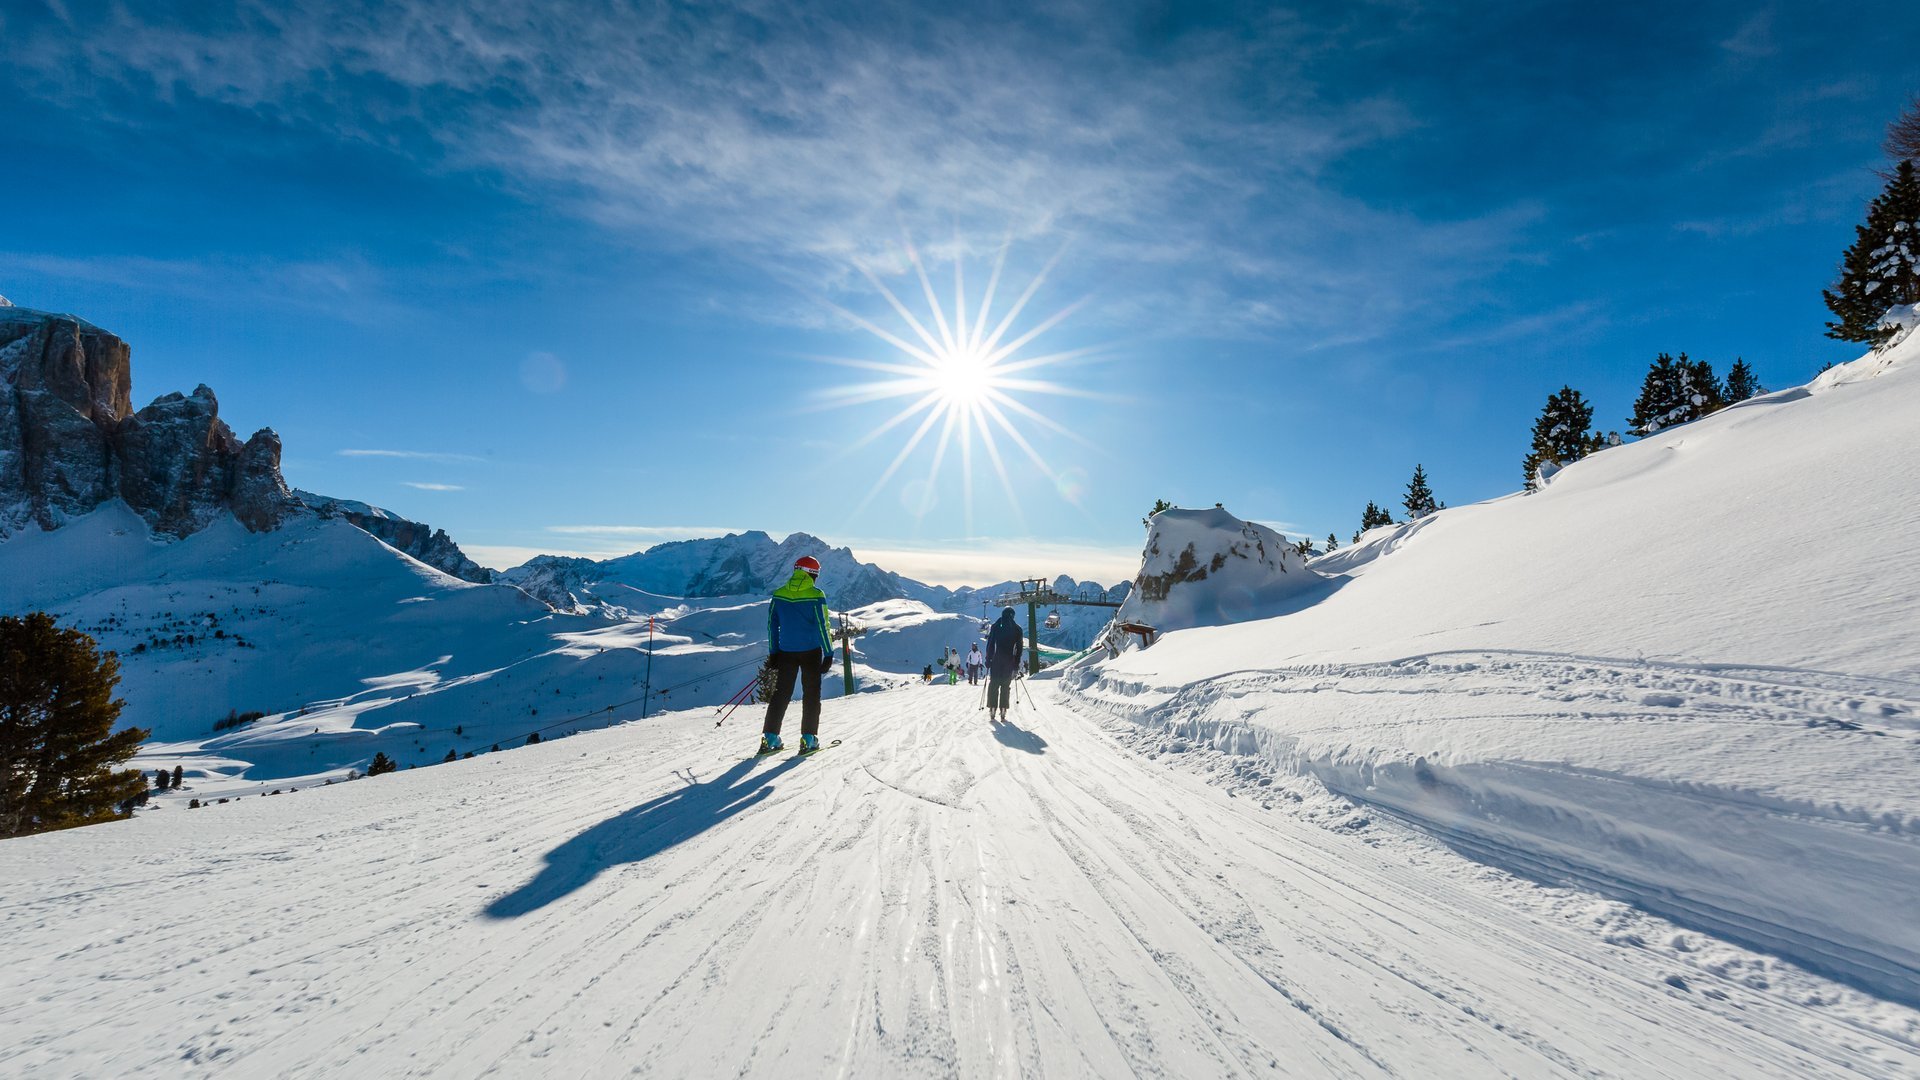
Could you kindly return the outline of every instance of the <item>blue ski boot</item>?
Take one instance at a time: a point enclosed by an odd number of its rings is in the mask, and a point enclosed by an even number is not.
[[[801,744],[800,753],[804,755],[818,751],[821,747],[820,741],[816,735],[803,735],[801,738]]]
[[[757,756],[763,756],[779,752],[784,749],[780,736],[773,733],[763,733]]]

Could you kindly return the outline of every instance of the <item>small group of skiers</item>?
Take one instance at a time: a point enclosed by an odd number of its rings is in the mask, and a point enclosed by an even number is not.
[[[957,684],[963,674],[969,685],[979,685],[981,679],[986,677],[984,656],[977,641],[963,659],[957,650],[949,645],[938,662],[927,665],[923,670],[923,682],[932,683],[936,677],[936,668],[949,684]]]
[[[822,565],[810,555],[797,559],[790,580],[771,595],[768,617],[768,663],[775,675],[775,689],[769,699],[758,753],[771,754],[784,750],[781,732],[785,713],[797,681],[803,695],[800,754],[818,752],[823,678],[835,662],[826,598],[816,582]],[[984,654],[976,642],[962,663],[956,651],[949,647],[943,661],[950,682],[957,682],[958,669],[964,667],[971,686],[984,674],[987,680],[986,705],[992,722],[1007,722],[1012,682],[1018,672],[1024,639],[1013,608],[1007,607],[991,627]],[[928,665],[922,676],[929,683],[934,677],[933,665]]]

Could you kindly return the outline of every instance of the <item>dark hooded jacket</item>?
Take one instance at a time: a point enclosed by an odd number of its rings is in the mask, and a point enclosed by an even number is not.
[[[988,636],[987,663],[990,672],[997,678],[1004,678],[1013,674],[1019,668],[1023,643],[1023,634],[1011,610],[1006,610],[993,625]]]

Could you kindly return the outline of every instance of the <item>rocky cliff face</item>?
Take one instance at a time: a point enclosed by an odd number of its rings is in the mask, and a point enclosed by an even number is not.
[[[0,539],[29,525],[50,530],[115,498],[121,499],[159,534],[178,538],[197,532],[226,512],[254,533],[275,529],[293,514],[312,513],[341,517],[409,555],[466,581],[487,582],[492,575],[465,556],[446,533],[368,505],[291,492],[280,473],[281,441],[273,431],[263,429],[242,443],[219,417],[215,393],[203,384],[190,395],[169,393],[136,412],[131,407],[130,348],[122,339],[75,317],[0,305]]]
[[[171,394],[134,413],[131,404],[130,348],[120,338],[77,318],[8,306],[0,309],[0,537],[31,524],[48,530],[113,498],[120,497],[161,535],[183,536],[203,528],[219,512],[228,511],[255,532],[273,528],[297,506],[279,475],[279,439],[265,429],[243,444],[219,418],[215,395],[203,385],[190,396]]]

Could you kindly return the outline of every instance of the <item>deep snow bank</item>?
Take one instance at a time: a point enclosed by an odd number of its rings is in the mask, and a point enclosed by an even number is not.
[[[1777,952],[1905,1001],[1920,1001],[1920,926],[1910,902],[1920,891],[1920,572],[1920,447],[1911,430],[1920,409],[1920,337],[1798,387],[1760,398],[1568,466],[1543,492],[1448,510],[1414,525],[1377,531],[1346,558],[1315,561],[1331,583],[1299,610],[1275,619],[1178,631],[1154,646],[1067,674],[1082,701],[1163,733],[1167,743],[1209,747],[1322,780],[1333,789],[1416,822],[1476,856],[1537,876],[1579,883]]]

